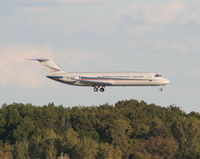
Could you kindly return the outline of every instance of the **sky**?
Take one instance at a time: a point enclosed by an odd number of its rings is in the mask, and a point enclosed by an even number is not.
[[[187,112],[195,111],[200,112],[199,92],[200,88],[200,8],[200,0],[87,0],[0,0],[0,105],[4,103],[10,104],[14,102],[23,103],[30,103],[41,106],[53,102],[58,105],[68,106],[90,106],[108,103],[113,104],[120,100],[133,99],[141,100],[163,106],[175,105]],[[65,70],[72,72],[132,72],[136,71],[160,73],[171,81],[170,85],[164,87],[164,91],[160,93],[158,87],[107,87],[105,93],[94,93],[92,88],[88,87],[78,87],[61,84],[46,78],[46,73],[38,63],[25,60],[32,58],[39,58],[41,57],[49,57],[55,60],[57,64]]]

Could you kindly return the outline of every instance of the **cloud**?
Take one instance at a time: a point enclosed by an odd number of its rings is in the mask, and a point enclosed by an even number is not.
[[[1,3],[1,1],[6,2],[12,1],[15,2],[27,2],[25,3],[30,2],[65,2],[80,3],[86,3],[91,2],[92,3],[101,2],[105,2],[109,0],[0,0]]]
[[[68,49],[61,53],[61,56],[59,56],[60,61],[63,61],[63,59],[66,64],[67,62],[67,66],[72,67],[78,67],[76,68],[80,67],[81,64],[93,59],[94,57],[95,59],[95,57],[94,53],[89,53],[91,52],[83,49],[79,49],[73,48],[72,49]]]
[[[26,45],[14,45],[3,48],[0,48],[0,56],[1,54],[0,62],[0,69],[1,75],[0,82],[0,86],[8,86],[25,87],[32,88],[41,85],[42,77],[37,71],[35,68],[36,65],[32,64],[31,62],[26,60],[27,59],[35,57],[53,57],[53,53],[51,49],[48,47],[38,48]]]
[[[67,67],[80,67],[80,65],[86,61],[91,60],[94,56],[88,51],[80,49],[70,49],[63,51],[58,51],[58,52],[54,50],[50,47],[36,47],[28,45],[11,45],[11,46],[0,48],[0,56],[1,54],[0,63],[0,69],[1,75],[0,82],[0,86],[9,87],[7,86],[16,87],[34,88],[37,87],[44,86],[47,81],[44,77],[40,72],[41,69],[42,71],[42,67],[40,67],[38,63],[30,62],[32,61],[28,61],[25,59],[36,58],[41,58],[48,57],[53,59],[58,59],[58,61],[56,60],[56,63],[63,62],[67,64]]]
[[[83,2],[81,3],[86,2],[94,2],[92,3],[97,2],[104,2],[109,0],[39,0],[37,1],[48,2],[75,2],[73,3],[79,2]]]
[[[154,2],[150,1],[146,2],[142,1],[134,2],[127,8],[120,11],[116,17],[118,18],[116,19],[126,20],[135,24],[139,23],[156,24],[164,25],[167,24],[173,24],[171,23],[178,24],[184,24],[193,22],[194,23],[200,23],[200,11],[199,7],[200,3],[198,0],[184,1],[186,0],[168,0],[170,1],[166,1],[158,2],[160,1]]]
[[[200,74],[199,69],[195,68],[193,68],[189,70],[184,70],[182,74],[183,77],[189,80],[193,80],[197,81],[198,79],[198,82],[200,78]]]
[[[29,13],[43,13],[48,11],[52,8],[51,7],[45,6],[27,6],[25,7],[19,8],[18,12],[19,11],[23,11]]]
[[[188,53],[191,49],[191,47],[183,44],[182,45],[180,44],[155,44],[157,45],[153,46],[153,49],[159,51],[164,51],[164,50],[169,52]]]

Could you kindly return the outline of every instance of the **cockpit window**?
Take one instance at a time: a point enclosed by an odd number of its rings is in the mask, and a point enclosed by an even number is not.
[[[161,77],[163,76],[161,75],[158,74],[154,75],[156,78]]]

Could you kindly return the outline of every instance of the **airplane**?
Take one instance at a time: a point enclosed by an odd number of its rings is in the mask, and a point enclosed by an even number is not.
[[[93,87],[94,92],[99,92],[97,91],[103,92],[105,91],[105,87],[110,86],[159,86],[161,92],[164,89],[160,86],[164,86],[170,83],[168,79],[157,73],[141,72],[115,72],[98,72],[84,73],[66,72],[59,67],[52,59],[48,58],[41,58],[39,59],[28,59],[37,61],[43,65],[47,70],[48,71],[48,75],[46,77],[52,80],[62,83],[70,85],[79,86],[86,86]]]

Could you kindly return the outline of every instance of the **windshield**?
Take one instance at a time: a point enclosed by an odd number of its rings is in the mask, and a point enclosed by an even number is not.
[[[163,76],[161,75],[158,74],[154,75],[156,78],[161,77]]]

